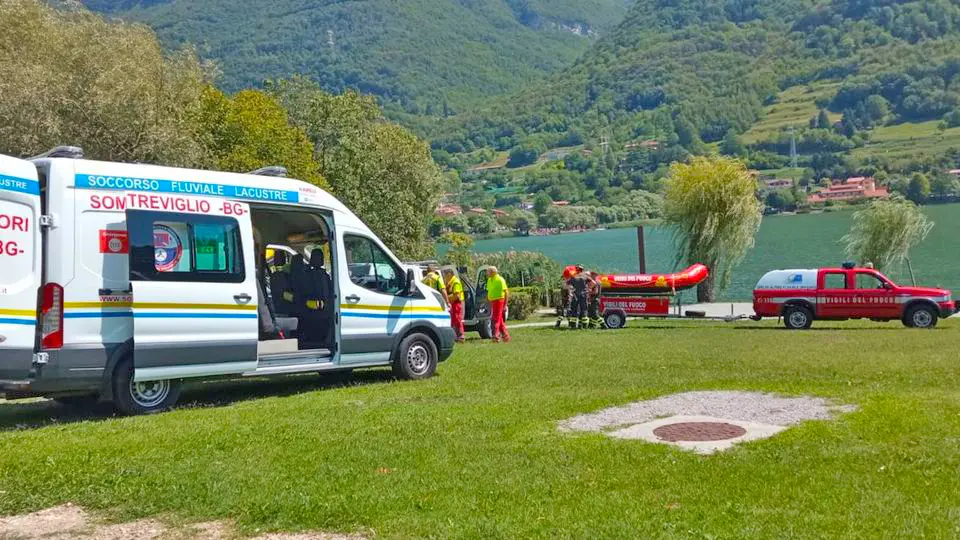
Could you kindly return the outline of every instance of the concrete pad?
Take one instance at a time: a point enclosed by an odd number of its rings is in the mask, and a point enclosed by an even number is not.
[[[738,443],[768,438],[788,428],[787,427],[763,423],[696,415],[676,415],[630,426],[606,434],[612,437],[623,439],[633,439],[662,444],[668,444],[683,449],[706,455],[731,448]],[[738,426],[747,432],[743,435],[729,439],[710,441],[667,441],[658,437],[654,432],[657,428],[680,423],[722,423]]]

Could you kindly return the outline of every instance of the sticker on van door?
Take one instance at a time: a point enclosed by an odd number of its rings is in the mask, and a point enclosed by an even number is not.
[[[100,253],[105,254],[127,254],[129,251],[129,239],[127,231],[113,230],[99,230],[99,241]]]
[[[155,224],[153,228],[153,233],[155,256],[155,269],[159,272],[170,272],[175,270],[181,260],[183,253],[183,245],[180,237],[173,228],[165,225]]]

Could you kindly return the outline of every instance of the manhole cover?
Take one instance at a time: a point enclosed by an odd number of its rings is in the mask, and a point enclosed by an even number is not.
[[[653,434],[661,440],[670,442],[687,441],[716,441],[730,439],[746,435],[746,430],[739,426],[727,423],[715,422],[687,422],[664,425],[653,430]]]

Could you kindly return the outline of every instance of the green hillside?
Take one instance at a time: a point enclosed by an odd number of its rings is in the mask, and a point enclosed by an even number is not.
[[[301,73],[319,81],[326,90],[339,91],[349,87],[377,95],[408,113],[442,116],[463,110],[480,98],[515,91],[525,83],[569,65],[601,35],[618,23],[626,12],[626,0],[293,0],[281,2],[270,0],[206,0],[199,2],[180,0],[82,0],[89,9],[149,24],[169,48],[194,43],[204,57],[216,60],[222,72],[219,84],[228,91],[261,84],[263,80]]]
[[[493,100],[489,106],[428,127],[437,161],[468,172],[479,147],[526,156],[552,148],[583,144],[589,152],[565,158],[560,170],[542,174],[513,174],[505,179],[487,171],[463,177],[466,184],[523,184],[532,197],[541,192],[581,204],[617,205],[633,190],[657,191],[666,166],[674,160],[715,151],[744,158],[753,169],[779,172],[790,165],[791,137],[795,137],[804,180],[886,171],[890,177],[922,172],[937,176],[960,160],[960,4],[947,0],[637,0],[621,24],[604,36],[569,68],[510,96]],[[951,178],[943,196],[960,196],[960,188]],[[899,177],[891,180],[891,187],[906,185]],[[484,198],[472,195],[471,203]]]

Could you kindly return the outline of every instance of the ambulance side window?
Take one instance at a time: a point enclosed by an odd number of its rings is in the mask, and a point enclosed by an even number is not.
[[[245,279],[239,223],[233,218],[216,216],[166,213],[142,211],[131,211],[127,213],[131,255],[130,274],[132,280],[160,281],[241,283]]]
[[[350,278],[355,284],[370,290],[391,295],[395,295],[404,290],[404,275],[392,260],[378,245],[368,238],[352,235],[344,235],[344,241]]]

